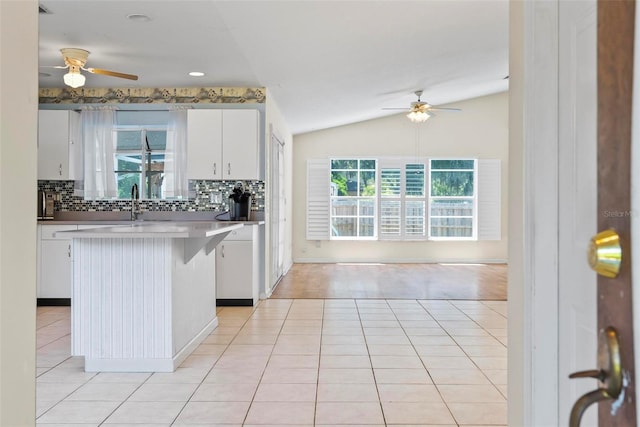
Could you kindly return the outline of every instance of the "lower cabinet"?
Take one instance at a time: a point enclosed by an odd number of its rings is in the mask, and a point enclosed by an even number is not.
[[[56,232],[89,228],[96,228],[109,226],[113,224],[87,225],[68,225],[38,224],[37,231],[37,304],[41,306],[51,306],[70,305],[71,301],[72,285],[72,239],[63,235],[56,235]]]
[[[69,305],[71,296],[71,239],[54,235],[57,231],[77,230],[77,225],[38,225],[37,264],[37,291],[38,305]]]
[[[256,304],[259,298],[259,254],[258,225],[246,225],[241,229],[232,231],[216,248],[216,302],[218,306],[252,306]]]

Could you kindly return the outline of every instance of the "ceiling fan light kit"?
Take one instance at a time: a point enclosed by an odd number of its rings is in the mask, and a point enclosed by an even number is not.
[[[84,86],[86,80],[85,76],[80,73],[79,70],[75,71],[71,70],[63,76],[64,83],[72,88],[76,88]]]
[[[411,111],[407,116],[411,122],[416,123],[423,123],[427,121],[431,116],[431,115],[423,111]]]

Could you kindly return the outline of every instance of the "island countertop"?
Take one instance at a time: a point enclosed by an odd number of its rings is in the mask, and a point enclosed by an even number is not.
[[[58,231],[54,235],[63,234],[67,237],[72,238],[183,238],[187,239],[198,238],[206,238],[210,237],[244,227],[244,224],[236,222],[236,223],[215,221],[203,222],[190,221],[180,222],[139,222],[128,225],[120,225],[105,227],[84,229],[80,230]]]

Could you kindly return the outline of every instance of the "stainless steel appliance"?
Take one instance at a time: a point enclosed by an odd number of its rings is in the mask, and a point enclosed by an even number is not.
[[[38,210],[37,214],[39,219],[54,219],[54,207],[55,193],[42,191],[38,191]]]

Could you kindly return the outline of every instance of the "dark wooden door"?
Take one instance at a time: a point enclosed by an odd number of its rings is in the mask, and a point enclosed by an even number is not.
[[[612,412],[612,400],[599,402],[599,425],[604,427],[619,426],[636,426],[634,347],[633,343],[631,233],[631,141],[635,2],[624,0],[598,0],[598,40],[597,44],[598,113],[598,231],[613,229],[619,234],[622,251],[622,262],[619,274],[614,278],[599,276],[597,288],[598,298],[598,328],[600,332],[613,325],[619,334],[621,366],[631,380],[625,390],[623,401],[615,403],[618,409]],[[600,341],[606,338],[600,333]]]

